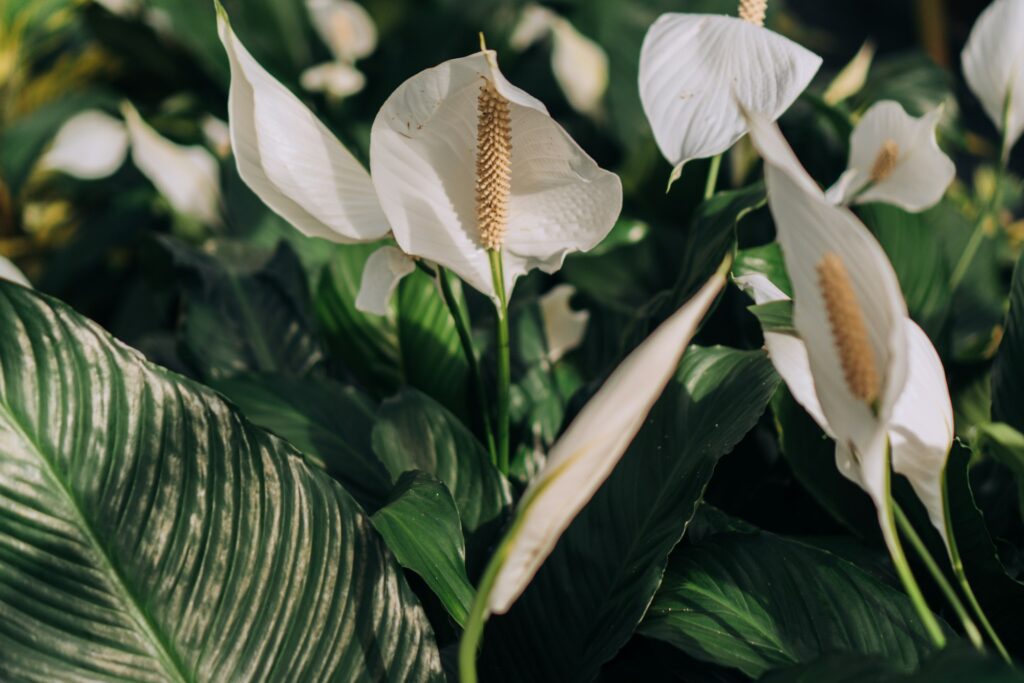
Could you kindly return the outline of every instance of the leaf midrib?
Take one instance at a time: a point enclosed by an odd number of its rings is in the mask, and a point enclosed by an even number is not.
[[[64,483],[52,461],[31,438],[28,431],[18,420],[6,401],[0,400],[0,417],[4,417],[20,439],[35,455],[43,465],[46,473],[65,496],[75,517],[79,527],[107,571],[108,579],[132,618],[141,629],[154,649],[165,673],[180,683],[191,683],[196,679],[185,668],[173,646],[162,637],[158,628],[127,584],[123,574],[97,535],[72,490]]]

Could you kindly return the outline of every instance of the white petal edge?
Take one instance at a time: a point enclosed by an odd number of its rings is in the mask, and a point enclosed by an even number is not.
[[[547,345],[549,362],[554,363],[561,359],[565,354],[579,346],[585,335],[590,315],[589,311],[572,309],[570,302],[577,289],[570,284],[558,284],[538,300]]]
[[[6,280],[23,286],[28,288],[32,288],[31,283],[20,269],[10,260],[0,255],[0,279]]]
[[[231,74],[228,108],[232,147],[240,176],[264,203],[302,233],[341,243],[373,241],[385,236],[389,229],[368,173],[358,161],[296,96],[260,66],[233,33],[224,10],[218,7],[218,33],[229,59]]]
[[[727,150],[748,131],[741,109],[774,121],[785,112],[808,85],[821,65],[821,58],[797,44],[771,31],[736,18],[711,15],[670,13],[662,15],[651,27],[644,40],[640,58],[639,85],[643,107],[661,152],[674,167],[690,160],[713,156]]]
[[[600,45],[582,34],[566,19],[559,17],[553,22],[552,31],[554,41],[552,55],[552,67],[554,75],[571,106],[581,113],[594,116],[600,113],[603,97],[607,89],[609,80],[609,63],[608,56]]]
[[[128,146],[128,134],[123,122],[99,110],[86,110],[72,117],[61,126],[49,149],[40,161],[41,169],[58,171],[83,179],[96,179],[108,177],[120,168],[127,156]]]
[[[550,32],[553,23],[557,17],[554,12],[537,4],[531,3],[524,8],[515,26],[509,39],[509,47],[515,51],[523,51],[546,36]]]
[[[682,354],[725,282],[725,274],[719,270],[697,294],[658,328],[620,364],[583,408],[552,448],[545,467],[524,493],[517,511],[517,517],[495,556],[504,558],[488,600],[489,612],[504,614],[522,593],[553,549],[561,535],[608,477],[640,429],[647,415],[675,372]]]
[[[130,103],[125,102],[122,106],[131,145],[131,154],[133,162],[152,183],[175,211],[208,225],[218,225],[221,221],[220,213],[221,199],[219,164],[210,151],[201,146],[182,146],[164,138],[148,125]]]
[[[542,103],[509,83],[497,68],[493,50],[443,62],[408,79],[384,103],[374,122],[371,137],[371,176],[398,243],[405,252],[449,267],[469,285],[495,298],[488,255],[480,243],[476,222],[475,175],[477,101],[482,80],[490,79],[502,96],[510,101],[512,137],[511,184],[506,235],[502,250],[506,294],[510,296],[516,278],[534,268],[555,272],[570,251],[586,251],[601,241],[612,228],[621,208],[621,185],[617,176],[600,168],[549,115]]]
[[[307,0],[306,5],[312,24],[323,42],[327,45],[337,60],[350,63],[369,55],[376,49],[378,38],[376,25],[368,12],[359,3],[348,0]]]
[[[415,262],[398,248],[387,245],[374,251],[365,262],[361,278],[360,288],[354,306],[362,312],[380,316],[388,315],[392,294],[402,278],[412,273],[415,269]]]
[[[978,99],[997,129],[1003,132],[1006,139],[1005,152],[1013,147],[1024,131],[1024,43],[1020,40],[1024,32],[1024,0],[995,0],[981,14],[973,27],[961,56],[964,75],[969,87]],[[1004,131],[1004,107],[1006,114]]]

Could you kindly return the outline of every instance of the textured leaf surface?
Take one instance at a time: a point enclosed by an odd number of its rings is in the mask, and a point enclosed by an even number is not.
[[[215,393],[150,364],[63,305],[12,285],[0,284],[0,482],[0,677],[4,680],[103,680],[164,681],[295,680],[379,681],[440,680],[439,658],[427,620],[379,537],[353,500],[323,473],[308,467],[294,449],[248,424]]]
[[[661,579],[670,550],[680,540],[719,458],[731,450],[761,415],[778,381],[764,353],[693,347],[684,358],[675,381],[671,382],[615,471],[569,527],[526,591],[506,615],[492,618],[485,633],[483,656],[486,680],[537,680],[586,681],[625,644],[643,615]]]
[[[1024,679],[1019,670],[1013,669],[993,656],[980,655],[965,644],[949,647],[927,659],[918,670],[912,673],[898,673],[892,664],[876,657],[867,657],[850,654],[832,654],[810,663],[796,666],[775,672],[761,679],[765,683],[817,683],[824,680],[833,683],[850,683],[866,681],[877,683],[960,683],[967,680],[973,683],[1018,683]]]

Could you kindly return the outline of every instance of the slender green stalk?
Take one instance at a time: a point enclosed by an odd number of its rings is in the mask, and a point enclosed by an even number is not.
[[[1012,664],[1012,659],[978,601],[968,580],[954,534],[954,528],[949,500],[949,485],[948,478],[943,476],[943,503],[945,524],[952,567],[959,584],[971,608],[992,644],[1007,663]]]
[[[893,508],[897,524],[926,567],[936,583],[956,613],[970,641],[979,652],[985,651],[982,635],[940,567],[897,503],[893,502]]]
[[[493,464],[497,465],[498,459],[492,426],[488,399],[480,371],[470,332],[470,324],[465,311],[459,304],[458,300],[453,291],[446,270],[438,264],[436,274],[441,290],[443,298],[452,316],[463,351],[466,357],[475,398],[478,403],[482,417],[485,437],[489,453]]]
[[[703,199],[705,200],[709,199],[714,195],[716,188],[722,162],[723,155],[719,154],[711,158],[710,164],[707,177]]]
[[[489,254],[493,283],[498,300],[497,311],[497,380],[498,384],[496,401],[497,415],[496,438],[498,470],[507,475],[509,471],[509,410],[511,377],[510,354],[510,340],[507,299],[505,289],[501,254],[499,250],[489,250]]]
[[[482,638],[484,626],[490,615],[488,604],[495,582],[508,554],[508,544],[504,542],[497,547],[482,576],[472,603],[459,644],[458,660],[460,683],[478,683],[476,662],[478,651]],[[513,537],[521,522],[521,516],[517,516],[506,535],[506,540]]]

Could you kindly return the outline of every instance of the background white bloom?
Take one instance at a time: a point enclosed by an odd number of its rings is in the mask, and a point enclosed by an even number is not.
[[[305,90],[312,92],[322,92],[335,99],[341,99],[357,93],[365,87],[365,76],[355,67],[343,62],[327,62],[305,69],[300,77],[300,83]]]
[[[1006,140],[1002,154],[1006,155],[1024,132],[1024,40],[1024,0],[995,0],[982,13],[974,25],[962,54],[963,73],[969,87],[982,104],[987,114]]]
[[[829,200],[841,204],[883,202],[895,205],[911,212],[919,212],[932,206],[940,200],[955,177],[956,170],[953,161],[939,148],[936,138],[936,128],[942,116],[941,106],[920,118],[910,117],[898,102],[888,100],[875,103],[862,117],[851,134],[848,169],[827,193]]]
[[[742,111],[754,113],[773,121],[784,113],[808,85],[821,64],[821,58],[783,36],[744,20],[725,16],[671,13],[663,15],[651,26],[644,40],[640,59],[639,86],[643,107],[661,152],[676,168],[693,159],[714,156],[727,150],[748,131]]]
[[[365,262],[362,274],[360,287],[355,303],[357,309],[364,312],[382,316],[388,313],[390,299],[401,279],[415,270],[415,262],[397,247],[385,246],[374,251]]]
[[[107,177],[119,169],[127,155],[129,139],[123,122],[99,110],[86,110],[74,116],[62,125],[47,152],[40,161],[40,167],[47,170],[59,171],[83,179],[95,179]]]
[[[331,51],[336,60],[350,64],[373,53],[376,48],[378,39],[376,25],[370,15],[359,3],[349,0],[305,0],[312,24],[320,37]]]
[[[576,288],[568,284],[559,284],[543,295],[538,301],[548,350],[548,361],[554,363],[561,359],[565,354],[579,346],[585,335],[590,315],[589,311],[572,309],[570,301],[576,292]]]

